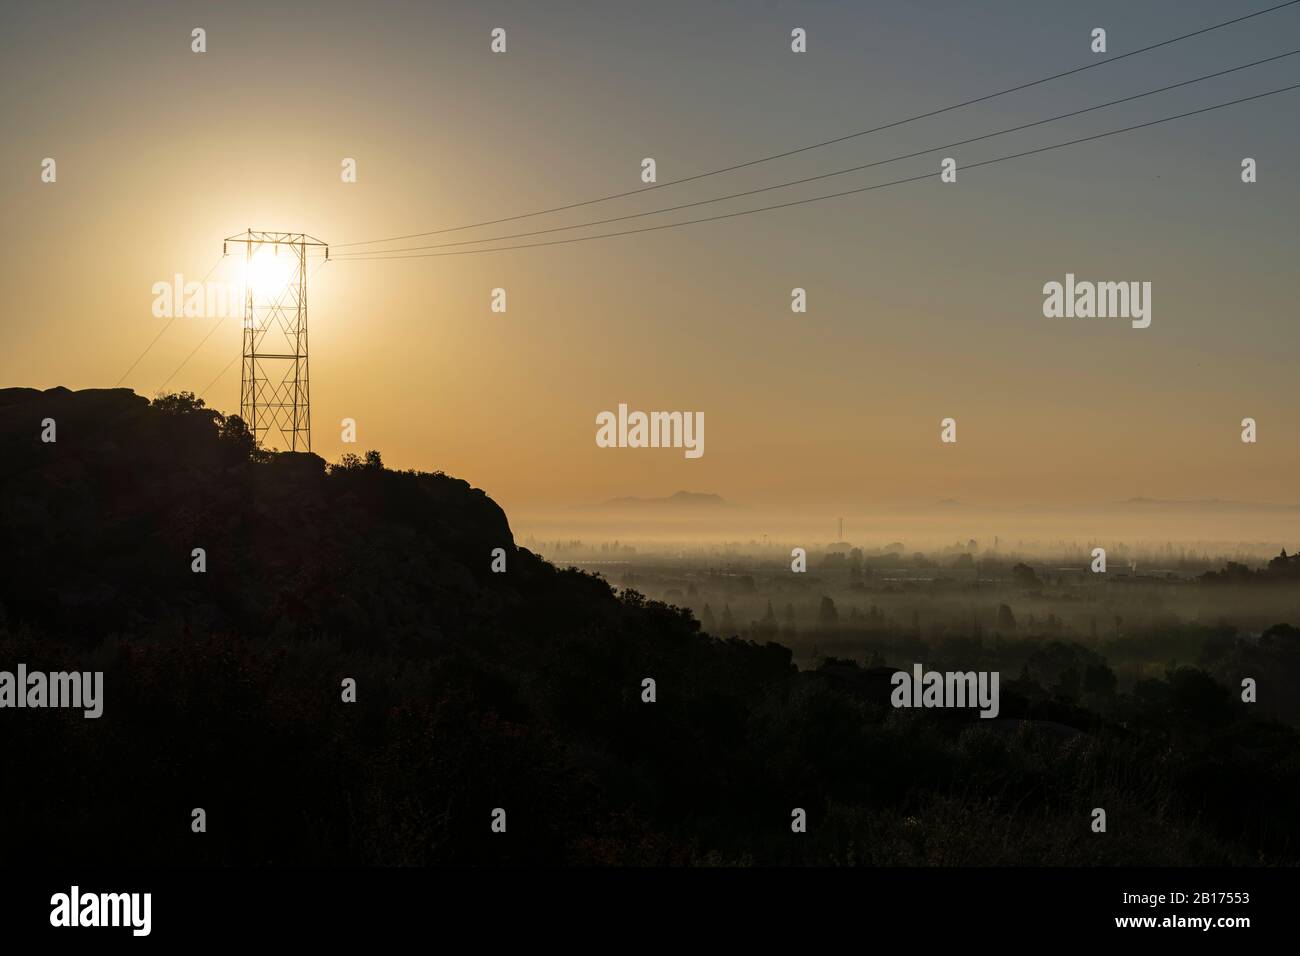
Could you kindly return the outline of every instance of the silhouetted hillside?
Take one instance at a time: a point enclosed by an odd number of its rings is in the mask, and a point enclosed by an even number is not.
[[[1104,659],[1066,644],[1047,645],[1005,678],[1000,720],[981,721],[968,712],[896,712],[888,705],[889,669],[828,659],[817,672],[796,672],[786,647],[705,637],[689,612],[611,588],[601,577],[556,568],[514,543],[505,514],[485,493],[447,475],[388,471],[374,453],[330,466],[314,455],[271,455],[255,449],[243,424],[176,395],[150,403],[129,391],[0,390],[0,669],[104,670],[103,717],[68,710],[0,709],[0,742],[14,784],[0,789],[0,818],[22,823],[7,833],[2,854],[50,861],[320,863],[1094,863],[1295,862],[1300,856],[1300,767],[1294,730],[1254,719],[1231,691],[1200,670],[1173,669],[1132,696],[1117,695]],[[999,666],[1000,649],[976,641],[960,668]],[[1108,835],[1091,834],[1089,813],[1101,805],[1113,821]],[[191,809],[206,809],[208,832],[191,833]],[[791,833],[792,809],[807,810],[808,833]],[[943,651],[918,645],[926,666],[943,667]],[[507,810],[507,833],[491,832],[493,808]],[[343,679],[357,680],[357,703],[340,699]],[[644,679],[656,681],[657,701],[642,702]],[[492,572],[495,548],[505,550],[506,572]],[[207,571],[193,572],[194,549],[203,548]],[[41,440],[52,418],[57,441]]]

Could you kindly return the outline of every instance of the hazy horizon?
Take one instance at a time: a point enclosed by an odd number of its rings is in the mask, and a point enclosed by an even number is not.
[[[905,544],[907,553],[940,549],[974,539],[985,552],[997,546],[998,551],[1057,555],[1068,545],[1098,544],[1148,549],[1170,544],[1223,555],[1249,554],[1257,558],[1276,556],[1279,549],[1295,550],[1300,542],[1300,512],[1268,509],[1249,512],[1175,511],[1164,514],[1126,512],[1121,506],[1049,509],[919,508],[783,511],[739,507],[728,512],[691,513],[579,507],[548,510],[523,508],[507,512],[517,540],[523,543],[530,534],[543,541],[580,539],[593,544],[611,541],[665,547],[676,544],[715,545],[730,542],[780,542],[791,546],[820,547],[841,540],[853,545],[879,548],[896,541]],[[838,520],[844,518],[843,539],[839,539]]]

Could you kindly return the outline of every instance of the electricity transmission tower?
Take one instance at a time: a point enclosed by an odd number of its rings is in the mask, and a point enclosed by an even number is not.
[[[240,415],[263,447],[276,450],[311,451],[307,302],[307,262],[310,250],[320,249],[328,259],[328,244],[304,234],[248,230],[225,240],[222,254],[228,254],[230,244],[243,245],[245,274]]]

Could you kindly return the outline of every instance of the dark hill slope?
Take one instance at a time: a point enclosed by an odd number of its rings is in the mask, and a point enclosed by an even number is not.
[[[623,759],[650,756],[707,780],[736,762],[749,710],[792,670],[788,650],[703,638],[689,613],[615,594],[601,579],[555,568],[514,543],[505,515],[486,494],[455,478],[365,466],[328,469],[318,456],[256,454],[240,424],[184,402],[149,403],[130,391],[0,390],[0,643],[0,667],[105,669],[105,715],[97,721],[52,711],[0,711],[0,737],[34,783],[3,816],[47,825],[24,830],[35,841],[77,849],[79,856],[170,859],[455,861],[566,858],[579,834],[598,833],[609,807],[689,802]],[[511,839],[488,844],[490,811],[507,808]],[[189,814],[198,805],[213,819],[207,840],[189,834]],[[663,684],[665,701],[652,708],[639,700],[646,675]],[[343,677],[359,681],[356,705],[340,701]],[[506,573],[490,571],[495,547],[507,552]],[[206,573],[191,571],[193,548],[205,549]],[[41,442],[43,420],[54,419],[57,441]],[[690,722],[711,721],[712,733],[700,738]]]
[[[505,515],[484,493],[444,474],[399,473],[359,461],[329,468],[315,455],[268,455],[254,449],[242,424],[177,397],[148,402],[127,391],[0,390],[0,669],[104,671],[103,717],[85,720],[79,711],[0,708],[0,862],[496,863],[500,862],[1139,863],[1247,862],[1300,859],[1295,733],[1247,720],[1213,681],[1179,680],[1133,704],[1124,732],[1077,708],[1039,699],[1030,682],[1003,696],[1003,718],[1045,717],[1084,731],[1076,736],[990,729],[963,715],[891,712],[887,676],[840,661],[800,675],[787,648],[705,637],[688,612],[613,590],[600,578],[554,567],[514,544]],[[1191,694],[1220,702],[1192,734],[1178,723]],[[1086,826],[1092,806],[1105,806],[1124,838],[1095,839]],[[808,811],[808,833],[791,833],[791,809]],[[491,833],[492,810],[507,810],[507,834]],[[207,811],[207,833],[191,833],[191,810]],[[491,572],[492,549],[507,551],[507,573]],[[657,703],[640,700],[645,677],[657,680]],[[341,701],[343,679],[357,680],[357,703]],[[191,571],[193,548],[205,549],[206,573]],[[44,419],[55,421],[57,442],[41,442]]]

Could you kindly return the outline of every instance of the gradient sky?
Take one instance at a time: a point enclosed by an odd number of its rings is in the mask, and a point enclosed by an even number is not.
[[[942,154],[969,163],[1300,82],[1300,56],[1011,136],[704,210],[698,216],[936,171],[927,181],[755,216],[600,242],[460,257],[328,263],[310,284],[314,448],[325,457],[376,447],[390,466],[445,470],[485,489],[510,512],[691,488],[770,507],[962,500],[1002,507],[1102,502],[1137,496],[1293,502],[1300,455],[1295,297],[1299,91],[1130,134],[963,173],[954,187],[937,181]],[[111,387],[158,332],[150,287],[178,271],[197,281],[220,259],[222,238],[247,228],[303,231],[337,244],[459,225],[637,188],[641,157],[656,157],[661,182],[860,130],[1091,62],[1089,31],[1105,26],[1113,55],[1271,5],[1211,2],[641,3],[164,3],[6,4],[0,37],[3,221],[0,231],[0,385]],[[695,183],[500,228],[509,233],[654,208],[911,152],[1300,48],[1300,5],[1125,61],[907,126]],[[706,455],[694,461],[673,450],[601,450],[594,443],[596,413],[618,406],[705,412]],[[1070,271],[1082,279],[1151,281],[1154,315],[1146,331],[1117,319],[1046,320],[1040,289]],[[212,319],[178,320],[122,384],[151,396],[211,330]],[[238,321],[226,321],[167,386],[201,392],[240,351]],[[215,408],[238,411],[237,360],[204,397]],[[360,450],[340,444],[338,421],[357,419]],[[957,445],[939,444],[939,420],[958,419]],[[489,53],[489,30],[507,28],[509,53]],[[1259,183],[1239,182],[1241,157],[1258,159]],[[1258,445],[1239,442],[1242,417],[1259,421]],[[808,29],[809,53],[788,51],[793,26]],[[508,314],[489,312],[490,289],[508,289]],[[808,289],[809,313],[790,314],[793,286]],[[58,184],[39,182],[44,156],[58,160]],[[359,182],[340,183],[342,158],[357,158]],[[208,53],[190,53],[190,30],[207,29]]]

